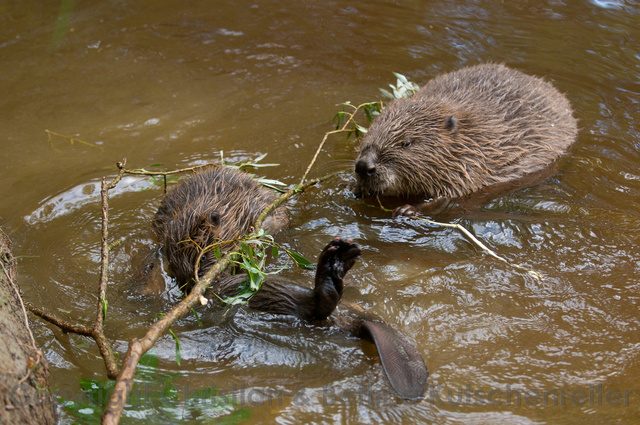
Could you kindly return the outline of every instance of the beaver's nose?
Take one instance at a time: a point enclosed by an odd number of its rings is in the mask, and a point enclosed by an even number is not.
[[[374,160],[370,155],[366,155],[360,157],[356,162],[355,167],[355,171],[362,179],[373,176],[376,172],[376,165]]]

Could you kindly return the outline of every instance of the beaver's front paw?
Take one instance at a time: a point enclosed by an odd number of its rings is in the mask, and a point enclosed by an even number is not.
[[[350,180],[346,185],[345,190],[350,193],[350,195],[360,200],[363,196],[363,192],[361,187],[357,181],[355,180]]]
[[[318,259],[318,264],[317,273],[322,274],[328,274],[335,278],[342,279],[354,264],[356,260],[361,254],[361,248],[350,239],[344,240],[336,236],[323,250]]]
[[[393,217],[404,216],[409,217],[414,216],[419,214],[419,213],[415,207],[415,206],[409,204],[405,204],[405,205],[399,207],[394,210],[392,214]]]

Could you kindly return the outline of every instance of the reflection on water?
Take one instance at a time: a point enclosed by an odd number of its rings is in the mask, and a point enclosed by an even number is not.
[[[373,347],[330,328],[315,328],[295,320],[242,311],[227,316],[205,307],[173,327],[181,342],[181,366],[176,365],[175,340],[166,334],[155,347],[159,374],[175,374],[176,400],[168,408],[189,423],[236,412],[235,422],[270,423],[632,423],[637,422],[640,391],[639,299],[640,173],[638,5],[622,1],[470,2],[378,1],[354,3],[273,0],[261,3],[240,1],[208,4],[160,1],[151,5],[135,2],[73,3],[71,9],[26,1],[0,7],[0,61],[2,68],[0,111],[3,183],[0,187],[0,224],[12,237],[20,263],[20,282],[26,298],[74,322],[87,323],[94,315],[98,273],[100,230],[99,181],[117,172],[113,164],[125,157],[132,169],[162,162],[167,169],[225,159],[238,162],[265,153],[279,167],[260,169],[268,176],[294,185],[303,174],[340,103],[375,100],[397,71],[422,84],[438,73],[485,61],[501,62],[550,81],[570,98],[580,122],[580,136],[570,155],[559,163],[560,172],[541,184],[498,198],[484,206],[452,217],[505,258],[541,273],[543,281],[487,256],[456,231],[409,220],[394,220],[385,212],[345,196],[340,180],[325,182],[290,202],[292,225],[278,240],[312,259],[333,235],[354,238],[363,248],[363,258],[351,271],[344,297],[369,309],[416,342],[431,372],[426,398],[419,403],[397,400],[385,379]],[[111,238],[126,241],[113,252],[107,334],[122,356],[130,338],[140,337],[149,324],[178,301],[179,291],[172,287],[155,299],[130,292],[131,259],[156,245],[149,224],[162,196],[162,187],[142,178],[126,178],[111,198]],[[60,332],[36,320],[34,332],[53,368],[54,388],[78,393],[77,378],[104,380],[104,367],[92,342]],[[332,136],[311,175],[349,168],[355,153],[355,141]],[[215,386],[234,397],[236,405],[187,407],[189,391]],[[130,408],[128,420],[158,423],[164,407]],[[59,139],[48,141],[45,129],[99,144],[101,150]],[[288,269],[284,274],[301,283],[312,281],[312,272]]]
[[[23,218],[28,224],[33,225],[37,223],[46,223],[62,216],[72,214],[87,205],[99,203],[101,198],[101,182],[89,182],[69,189],[59,195],[44,200],[42,205],[30,214]],[[147,190],[153,187],[153,183],[149,178],[143,179],[132,177],[124,177],[116,187],[110,194],[112,196],[128,192]]]

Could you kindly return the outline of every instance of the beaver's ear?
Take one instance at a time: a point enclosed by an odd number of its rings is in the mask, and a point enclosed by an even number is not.
[[[193,223],[191,229],[190,234],[192,237],[196,235],[201,232],[206,232],[210,229],[220,227],[220,214],[216,211],[211,211],[211,212],[203,214]]]
[[[452,115],[447,117],[446,117],[444,121],[444,128],[452,133],[455,133],[458,129],[458,121],[456,117]]]
[[[218,212],[216,211],[211,211],[209,214],[209,221],[212,225],[217,226],[221,225],[220,224],[220,216]]]
[[[369,334],[375,344],[385,373],[393,389],[402,397],[406,399],[421,399],[425,392],[428,375],[428,370],[421,355],[416,348],[404,335],[382,323],[365,320],[362,324],[362,329]]]

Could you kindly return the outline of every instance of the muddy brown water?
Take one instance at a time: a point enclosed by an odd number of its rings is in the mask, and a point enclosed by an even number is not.
[[[394,398],[371,346],[328,329],[310,327],[293,320],[242,311],[224,317],[210,309],[199,309],[200,326],[192,315],[173,327],[181,342],[181,366],[176,365],[174,339],[167,334],[157,343],[158,375],[168,375],[174,391],[150,380],[145,387],[150,397],[125,411],[129,423],[204,423],[215,418],[248,423],[636,423],[640,421],[640,315],[639,311],[640,239],[640,7],[631,1],[369,1],[239,1],[229,2],[4,2],[0,7],[0,133],[2,173],[0,223],[14,241],[25,298],[71,321],[87,323],[95,313],[100,227],[99,180],[116,174],[114,164],[125,156],[133,169],[161,162],[168,169],[218,160],[220,150],[230,160],[246,160],[267,152],[266,161],[281,165],[259,171],[291,186],[301,177],[342,101],[357,103],[378,99],[378,88],[393,82],[394,70],[421,84],[438,73],[485,61],[497,61],[550,80],[570,98],[580,122],[580,136],[570,155],[561,161],[559,173],[537,186],[513,193],[451,220],[465,226],[501,256],[542,273],[542,281],[482,253],[457,231],[394,218],[344,195],[340,180],[327,181],[289,203],[293,224],[278,240],[312,259],[332,236],[351,237],[363,246],[363,259],[353,268],[345,298],[371,310],[415,341],[431,372],[428,392],[420,403]],[[147,179],[127,177],[111,196],[111,237],[126,239],[113,255],[106,333],[122,358],[129,339],[141,336],[154,317],[177,303],[175,289],[154,300],[134,295],[126,288],[135,254],[154,245],[149,225],[163,191]],[[34,318],[35,335],[52,366],[55,393],[66,399],[82,396],[79,379],[105,380],[104,366],[92,341],[68,335]],[[331,137],[311,175],[351,168],[355,141]],[[283,273],[301,282],[311,282],[312,272],[291,269]],[[45,130],[78,137],[94,146],[46,135]],[[216,386],[218,398],[193,391]],[[77,418],[61,408],[63,423]]]

